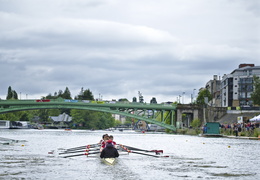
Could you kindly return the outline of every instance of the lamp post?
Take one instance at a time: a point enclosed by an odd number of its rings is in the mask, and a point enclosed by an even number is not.
[[[181,95],[179,95],[179,103],[180,105],[180,101]]]
[[[192,103],[194,103],[193,97],[194,99],[195,97],[195,93],[196,89],[193,89],[192,99]]]
[[[185,92],[182,93],[183,97],[183,103],[184,105],[185,96]]]

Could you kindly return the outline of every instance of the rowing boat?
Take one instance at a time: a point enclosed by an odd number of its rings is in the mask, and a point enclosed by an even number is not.
[[[98,144],[92,144],[88,145],[82,146],[66,149],[58,149],[62,150],[62,152],[58,154],[63,156],[61,157],[67,158],[71,157],[82,156],[86,155],[88,157],[92,157],[90,156],[95,154],[97,156],[97,158],[100,153],[100,151],[98,147],[101,146]],[[133,153],[141,155],[144,155],[152,157],[158,157],[156,158],[163,157],[170,157],[168,156],[162,156],[159,154],[163,153],[163,150],[149,150],[141,149],[125,145],[119,144],[118,145],[120,145],[117,147],[118,151],[120,151],[129,154],[129,153]],[[106,164],[110,165],[114,165],[116,162],[117,161],[115,157],[113,156],[112,156],[114,158],[104,158],[100,159]],[[154,155],[149,153],[155,153],[155,155]],[[101,154],[100,156],[103,157],[105,157]],[[111,157],[111,156],[105,156],[107,157]],[[115,156],[118,157],[118,155]]]
[[[102,161],[106,164],[110,165],[114,165],[116,161],[116,158],[103,158]]]

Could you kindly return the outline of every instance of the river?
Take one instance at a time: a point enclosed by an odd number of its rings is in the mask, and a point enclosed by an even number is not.
[[[0,179],[51,179],[49,180],[58,179],[99,180],[103,179],[122,180],[148,180],[152,179],[159,180],[182,179],[237,179],[249,180],[254,179],[260,179],[260,141],[256,140],[231,139],[227,138],[206,138],[194,136],[182,135],[176,135],[160,133],[139,133],[132,131],[113,131],[99,131],[77,130],[68,131],[62,130],[38,130],[28,129],[26,130],[0,130],[0,137],[18,140],[26,140],[9,145],[0,145]],[[69,158],[63,158],[57,155],[59,148],[68,148],[97,143],[105,132],[114,136],[114,140],[119,144],[124,144],[142,149],[159,150],[163,149],[165,157],[157,158],[144,155],[130,153],[128,156],[125,152],[118,158],[116,165],[110,166],[105,164],[95,155],[91,157],[80,156]],[[54,154],[49,153],[54,149]]]

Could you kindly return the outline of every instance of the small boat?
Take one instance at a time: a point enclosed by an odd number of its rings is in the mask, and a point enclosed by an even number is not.
[[[88,144],[90,145],[86,145],[72,148],[66,149],[61,148],[62,152],[58,154],[62,156],[60,157],[67,158],[80,156],[95,157],[104,157],[103,154],[100,154],[100,144]],[[120,144],[119,143],[117,148],[119,152],[120,151],[121,151],[120,154],[123,153],[123,152],[128,154],[131,153],[142,155],[159,158],[162,157],[170,157],[168,156],[163,156],[159,154],[163,153],[163,150],[149,150],[141,149],[125,145]],[[119,157],[115,154],[116,157],[106,156],[107,157],[112,157],[110,158],[101,158],[101,162],[106,164],[109,165],[114,165],[117,161],[117,157]],[[155,153],[156,154],[151,154],[151,153]]]
[[[116,161],[116,158],[103,158],[103,160],[102,158],[103,162],[109,165],[114,165]]]

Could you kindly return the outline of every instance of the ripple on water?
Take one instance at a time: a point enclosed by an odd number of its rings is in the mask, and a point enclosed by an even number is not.
[[[237,172],[239,173],[211,173],[212,176],[223,177],[241,177],[244,178],[242,177],[253,176],[257,174],[255,173],[243,173]]]

